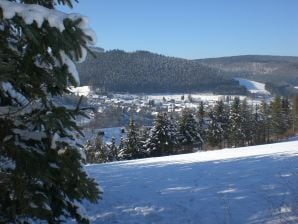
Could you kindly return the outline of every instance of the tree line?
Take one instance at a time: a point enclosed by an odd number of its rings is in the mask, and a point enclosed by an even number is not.
[[[258,105],[249,105],[246,99],[241,101],[238,97],[235,97],[232,103],[228,104],[221,100],[211,107],[205,108],[202,102],[197,110],[185,109],[180,114],[170,113],[158,113],[155,119],[154,124],[151,128],[137,128],[134,120],[131,120],[127,132],[127,138],[122,138],[119,146],[117,146],[114,138],[110,144],[104,144],[101,135],[98,135],[94,141],[90,141],[85,145],[86,162],[93,163],[104,162],[170,155],[186,153],[202,150],[220,149],[226,147],[240,147],[253,145],[266,144],[278,141],[298,132],[298,95],[291,102],[288,98],[275,97],[273,101],[269,103],[264,101]]]
[[[117,92],[142,93],[153,93],[168,92],[177,93],[193,91],[202,92],[211,91],[220,94],[237,94],[242,95],[247,93],[246,89],[238,84],[238,82],[230,78],[226,78],[217,71],[219,70],[211,68],[196,61],[164,56],[144,51],[140,51],[129,53],[119,50],[113,50],[101,53],[95,53],[96,57],[89,56],[83,64],[78,64],[78,69],[81,76],[82,85],[88,85],[97,88],[105,89],[106,91]]]

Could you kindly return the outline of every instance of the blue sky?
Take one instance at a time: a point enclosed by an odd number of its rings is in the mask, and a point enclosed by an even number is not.
[[[293,0],[81,0],[72,11],[80,13],[89,17],[91,26],[98,35],[98,45],[108,50],[113,49],[121,49],[126,51],[145,50],[166,55],[191,59],[200,58],[252,54],[281,55],[289,55],[294,56],[298,55],[298,0]]]

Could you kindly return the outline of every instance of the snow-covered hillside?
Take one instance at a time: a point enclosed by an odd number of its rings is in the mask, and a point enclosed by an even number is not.
[[[298,223],[298,141],[293,141],[268,145],[203,152],[181,155],[119,162],[97,165],[90,165],[86,167],[90,175],[96,179],[104,189],[103,200],[95,205],[85,203],[85,207],[93,223],[121,223],[125,224],[136,223],[160,223],[164,224],[205,223],[211,224],[232,223]]]
[[[269,95],[270,93],[265,88],[265,84],[263,83],[258,82],[250,80],[239,78],[235,78],[235,80],[239,81],[239,84],[245,87],[246,87],[247,90],[252,93],[261,94]]]

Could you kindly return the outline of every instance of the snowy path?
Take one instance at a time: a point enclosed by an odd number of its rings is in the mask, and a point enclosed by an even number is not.
[[[289,142],[267,145],[234,149],[226,149],[218,151],[203,152],[190,154],[113,163],[87,166],[87,171],[100,183],[104,190],[103,200],[96,205],[85,204],[86,210],[94,223],[121,223],[125,224],[136,223],[160,223],[164,224],[205,223],[209,224],[240,223],[292,223],[298,223],[298,141]]]

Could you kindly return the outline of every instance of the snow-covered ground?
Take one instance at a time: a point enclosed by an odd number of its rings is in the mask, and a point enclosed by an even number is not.
[[[97,205],[86,203],[85,207],[93,223],[121,223],[125,224],[138,223],[146,224],[157,223],[165,224],[204,223],[212,224],[231,223],[298,223],[298,141],[287,142],[267,145],[195,153],[164,157],[118,162],[96,165],[90,165],[86,167],[90,175],[95,178],[104,190],[103,199]]]
[[[265,88],[265,84],[263,83],[258,82],[245,79],[239,78],[235,78],[235,80],[239,81],[239,84],[245,87],[249,92],[254,93],[261,94],[270,95],[270,91],[269,93]]]
[[[294,88],[298,89],[298,86],[294,87]]]

